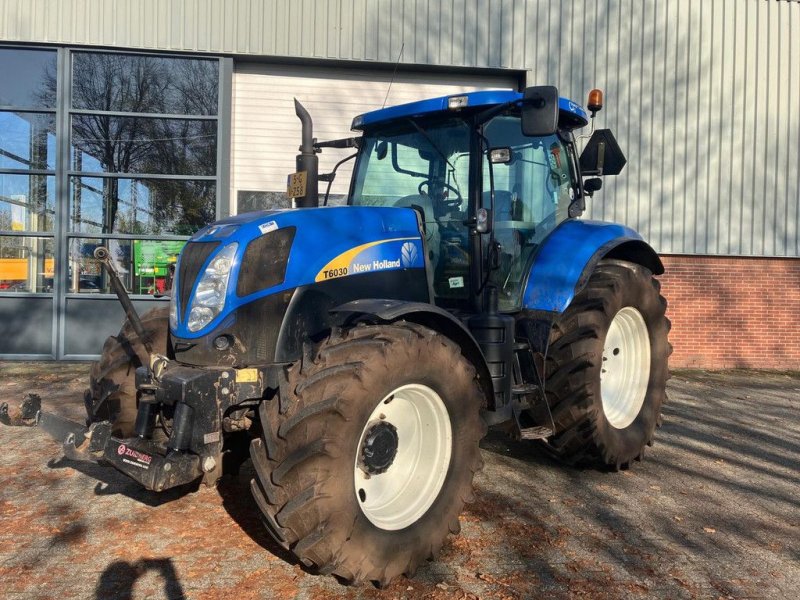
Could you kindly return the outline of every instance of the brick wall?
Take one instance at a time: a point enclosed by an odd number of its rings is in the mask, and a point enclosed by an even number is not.
[[[800,259],[738,258],[711,256],[661,256],[667,272],[661,276],[662,294],[669,300],[668,316],[672,322],[670,340],[675,349],[669,364],[673,368],[751,368],[800,370]]]

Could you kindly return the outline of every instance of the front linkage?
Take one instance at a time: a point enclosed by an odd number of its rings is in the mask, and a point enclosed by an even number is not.
[[[10,409],[7,403],[0,404],[0,423],[13,426],[38,426],[63,444],[63,453],[68,459],[109,464],[150,490],[159,491],[189,483],[203,476],[205,483],[214,483],[221,473],[222,432],[239,430],[251,406],[246,400],[262,398],[266,390],[277,388],[280,369],[187,368],[161,356],[153,355],[150,366],[137,368],[136,381],[140,397],[134,438],[118,438],[112,435],[112,424],[107,420],[85,426],[41,410],[41,399],[30,393],[16,410]],[[157,416],[165,412],[172,413],[171,428],[167,428],[159,441],[155,439]]]
[[[157,354],[150,354],[149,365],[136,369],[138,405],[134,437],[119,438],[112,435],[112,422],[102,421],[82,425],[41,410],[41,398],[29,393],[18,407],[10,409],[7,403],[0,404],[0,423],[11,426],[38,426],[62,444],[64,455],[73,460],[107,463],[151,490],[160,491],[189,483],[203,477],[204,483],[211,484],[221,476],[223,432],[247,429],[250,414],[269,389],[276,390],[284,371],[279,364],[260,369],[206,368],[186,367]],[[111,288],[115,292],[135,330],[144,339],[142,323],[116,272],[105,248],[97,248],[95,256],[107,271]],[[157,432],[157,420],[161,426]]]

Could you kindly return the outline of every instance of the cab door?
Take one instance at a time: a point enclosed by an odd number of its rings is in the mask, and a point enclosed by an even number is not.
[[[490,147],[510,149],[508,162],[491,164],[494,183],[494,239],[499,244],[496,268],[490,272],[490,281],[499,288],[499,309],[508,311],[520,308],[522,287],[534,254],[548,234],[560,223],[568,218],[569,207],[577,195],[576,177],[566,141],[558,134],[540,137],[523,136],[519,116],[503,115],[494,118],[483,128]],[[484,154],[482,184],[484,206],[489,206],[489,157]]]

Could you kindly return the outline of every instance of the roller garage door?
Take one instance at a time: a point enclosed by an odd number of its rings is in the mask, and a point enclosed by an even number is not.
[[[231,178],[232,184],[231,212],[241,212],[274,205],[285,206],[286,176],[293,171],[301,133],[300,124],[294,113],[293,98],[297,97],[308,109],[314,119],[314,136],[320,140],[351,136],[350,126],[353,116],[382,107],[392,75],[391,71],[325,67],[293,66],[240,62],[235,65],[233,80],[232,154]],[[460,93],[479,89],[517,88],[518,74],[512,71],[498,74],[425,73],[397,71],[386,101],[386,107],[431,97]],[[339,199],[347,193],[352,165],[351,161],[340,168],[331,194]],[[326,149],[320,156],[320,172],[328,172],[335,163],[349,154],[346,150]]]

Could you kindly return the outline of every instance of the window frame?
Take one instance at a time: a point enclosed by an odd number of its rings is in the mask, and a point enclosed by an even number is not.
[[[58,166],[59,142],[58,131],[59,127],[58,118],[59,99],[57,91],[53,108],[47,108],[27,106],[0,105],[0,111],[11,113],[27,113],[52,115],[55,121],[55,155],[54,169],[34,169],[0,168],[0,175],[44,176],[54,178],[54,188],[55,202],[53,218],[54,226],[50,231],[16,230],[0,230],[0,236],[5,237],[35,238],[52,240],[54,267],[54,285],[58,266],[58,197]],[[0,51],[12,50],[25,51],[31,50],[49,52],[55,55],[56,63],[56,80],[59,76],[59,59],[62,52],[56,47],[40,45],[28,45],[0,44]],[[38,292],[34,291],[20,292],[9,292],[0,290],[0,297],[25,298],[23,297],[54,298],[55,289],[49,292]]]

